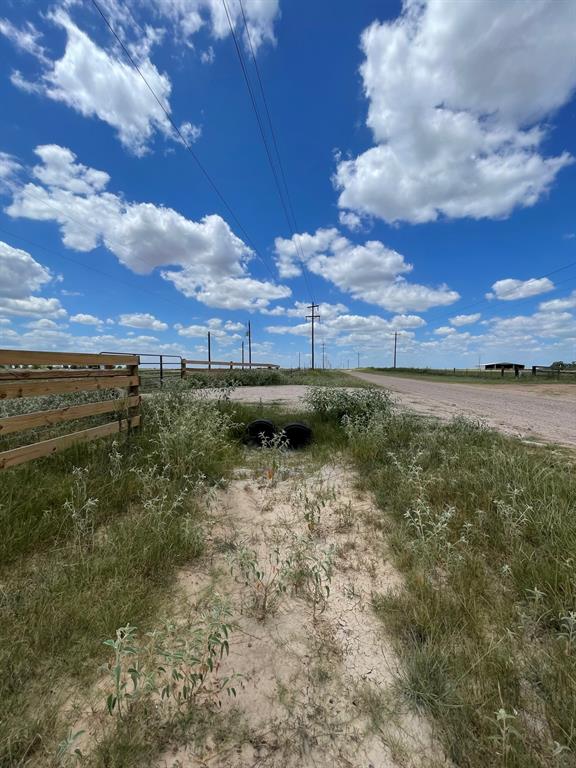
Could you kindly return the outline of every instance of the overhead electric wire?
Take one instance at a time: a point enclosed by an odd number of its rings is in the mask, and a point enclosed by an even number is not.
[[[486,304],[491,304],[492,300],[484,298],[477,301],[459,308],[458,310],[454,309],[451,311],[439,316],[430,318],[431,322],[437,322],[450,317],[457,311],[461,313],[465,310],[471,309]],[[576,266],[576,261],[574,261],[550,271],[540,276],[532,279],[537,280],[541,280],[555,274],[570,268]],[[513,301],[523,301],[529,299],[536,298],[533,296],[526,296]],[[561,285],[575,278],[569,278],[570,279],[555,284],[557,285]]]
[[[135,60],[101,8],[97,0],[90,1],[99,13],[107,27],[114,37],[132,66],[136,71],[154,98],[182,143],[195,162],[197,166],[225,208],[237,228],[242,234],[246,242],[266,267],[275,282],[276,278],[266,260],[262,257],[248,233],[237,217],[232,208],[198,156],[184,136],[172,117],[142,72]]]
[[[281,157],[268,103],[264,89],[259,67],[253,46],[242,0],[238,0],[241,11],[247,38],[252,59],[256,73],[260,91],[266,114],[267,120],[283,182],[287,202],[295,229],[299,229],[291,199],[288,184]]]
[[[272,136],[278,164],[284,180],[285,191],[283,191],[263,124],[256,99],[232,21],[226,0],[222,0],[223,5],[244,79],[246,84],[253,110],[255,114],[260,134],[272,173],[280,202],[284,212],[296,254],[302,265],[302,272],[311,301],[315,302],[309,281],[304,257],[299,245],[295,219],[284,172],[271,120],[270,112],[268,108],[258,68],[257,69],[258,78]],[[247,37],[255,66],[257,65],[243,6],[240,4]]]
[[[270,151],[262,122],[245,64],[227,5],[226,0],[222,0],[223,5],[227,18],[230,30],[234,43],[244,78],[252,105],[256,118],[259,130],[266,153],[274,178],[280,201],[285,213],[289,221],[289,216],[277,173]]]

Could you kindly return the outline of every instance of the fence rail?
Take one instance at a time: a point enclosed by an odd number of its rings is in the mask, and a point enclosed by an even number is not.
[[[576,370],[570,369],[553,368],[549,366],[541,366],[534,365],[532,368],[532,376],[540,375],[544,375],[550,378],[551,377],[561,378],[561,376],[572,376],[576,375]]]
[[[61,451],[73,445],[140,426],[139,355],[93,354],[0,350],[0,376],[0,400],[113,389],[126,389],[126,397],[96,402],[37,411],[0,418],[0,436],[22,432],[30,429],[54,426],[66,422],[104,414],[115,414],[115,420],[99,425],[0,452],[0,469],[4,469]]]
[[[230,370],[237,368],[244,370],[266,369],[271,370],[276,370],[281,367],[277,364],[269,363],[243,362],[233,361],[201,360],[181,359],[181,375],[183,379],[187,374],[196,371],[209,371],[227,368]],[[206,366],[205,368],[188,368],[189,365]]]

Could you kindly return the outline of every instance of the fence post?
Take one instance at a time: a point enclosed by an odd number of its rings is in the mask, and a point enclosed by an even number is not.
[[[137,376],[137,382],[135,385],[131,385],[128,389],[128,397],[135,396],[139,397],[137,405],[130,409],[128,409],[128,432],[130,433],[132,430],[131,424],[132,418],[140,413],[140,407],[141,399],[139,391],[140,380],[139,371],[139,365],[140,359],[138,356],[138,362],[134,365],[129,365],[129,376]]]
[[[187,370],[186,365],[187,361],[183,358],[181,358],[181,379],[185,378]]]
[[[162,354],[158,357],[160,357],[160,386],[162,389],[163,383],[163,356]]]

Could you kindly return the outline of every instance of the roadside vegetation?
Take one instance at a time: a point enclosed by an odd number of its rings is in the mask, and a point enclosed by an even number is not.
[[[263,624],[282,606],[307,606],[306,620],[319,629],[310,687],[318,711],[324,712],[338,656],[323,622],[339,589],[354,597],[355,567],[348,566],[345,584],[336,574],[352,547],[361,563],[376,545],[382,568],[390,557],[400,577],[387,589],[376,565],[370,579],[372,615],[377,616],[382,635],[369,643],[393,641],[400,663],[394,675],[394,697],[360,686],[353,699],[373,734],[386,741],[400,765],[411,765],[387,732],[387,724],[410,710],[429,721],[446,760],[428,754],[428,766],[533,768],[574,766],[576,746],[576,587],[574,576],[576,482],[572,455],[557,449],[530,446],[462,419],[443,424],[395,411],[385,389],[346,390],[336,387],[310,389],[303,413],[284,413],[276,407],[239,405],[226,399],[209,400],[197,392],[169,391],[144,399],[142,432],[90,444],[2,473],[0,497],[0,764],[10,766],[90,765],[109,768],[149,765],[170,746],[192,741],[223,745],[255,741],[243,715],[244,680],[225,660],[236,647],[237,621],[225,590],[241,590],[242,615]],[[258,477],[263,515],[272,503],[273,485],[284,478],[299,521],[279,519],[270,529],[280,538],[257,544],[222,531],[215,506],[234,478],[248,467]],[[313,426],[315,443],[291,460],[280,437],[261,449],[247,450],[242,441],[245,423],[260,415],[280,425],[300,418]],[[359,485],[376,503],[361,513],[314,473],[335,462],[355,467]],[[209,589],[192,603],[181,593],[180,572],[218,556],[225,565],[206,570]],[[81,721],[89,716],[102,722],[102,737],[87,746]],[[294,708],[303,692],[295,689],[278,692],[281,702]],[[314,482],[300,480],[299,466],[306,465]],[[353,527],[360,516],[368,528]]]
[[[3,672],[0,683],[1,765],[24,765],[39,754],[46,761],[52,747],[61,708],[74,691],[96,679],[98,667],[106,658],[102,642],[120,626],[145,623],[155,615],[171,588],[177,568],[202,553],[204,538],[201,522],[201,497],[226,475],[239,458],[239,446],[229,438],[230,417],[214,403],[172,394],[144,404],[145,430],[115,441],[101,440],[3,473],[0,491],[0,551],[1,583],[0,662]]]
[[[164,372],[164,388],[183,388],[242,387],[280,385],[302,385],[344,387],[361,387],[370,386],[361,381],[349,376],[343,371],[324,369],[269,369],[237,370],[215,369],[209,372],[200,370],[189,369],[185,380],[180,380],[180,370],[168,369]],[[160,388],[159,370],[142,368],[141,372],[143,391]]]
[[[364,373],[371,373],[446,382],[476,384],[496,384],[529,386],[539,384],[576,383],[576,376],[567,365],[565,368],[555,368],[549,371],[539,371],[537,375],[532,375],[531,370],[525,369],[517,378],[512,371],[505,371],[503,377],[500,371],[490,371],[474,369],[443,369],[421,368],[387,368],[373,367],[359,369]]]
[[[353,419],[345,427],[364,488],[371,489],[382,514],[374,523],[383,527],[405,581],[401,590],[374,596],[374,607],[388,631],[393,633],[405,668],[397,679],[398,690],[412,705],[432,718],[447,756],[457,765],[473,768],[490,765],[524,768],[573,765],[576,746],[576,583],[573,576],[576,534],[574,457],[558,449],[535,448],[463,419],[443,424],[399,414],[387,419],[378,413],[367,419]]]

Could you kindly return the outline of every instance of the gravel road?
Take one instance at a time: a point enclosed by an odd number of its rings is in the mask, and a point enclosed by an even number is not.
[[[249,403],[256,403],[263,402],[278,403],[288,407],[300,407],[302,404],[302,400],[308,388],[306,385],[273,385],[267,386],[238,387],[229,394],[231,400]]]
[[[350,372],[350,374],[373,384],[382,386],[391,391],[396,402],[400,405],[418,413],[446,419],[459,415],[481,420],[503,432],[538,442],[558,443],[563,445],[576,446],[576,385],[556,384],[517,385],[477,384],[466,384],[430,381],[385,375]],[[246,402],[276,402],[288,407],[299,407],[302,403],[302,398],[307,389],[305,385],[284,385],[280,386],[246,387],[238,388],[231,393],[231,399]]]
[[[572,446],[576,446],[576,385],[567,384],[506,385],[488,384],[468,384],[428,381],[421,379],[355,372],[350,374],[365,381],[382,386],[390,390],[399,404],[419,413],[446,419],[459,415],[482,420],[492,427],[523,438]]]

